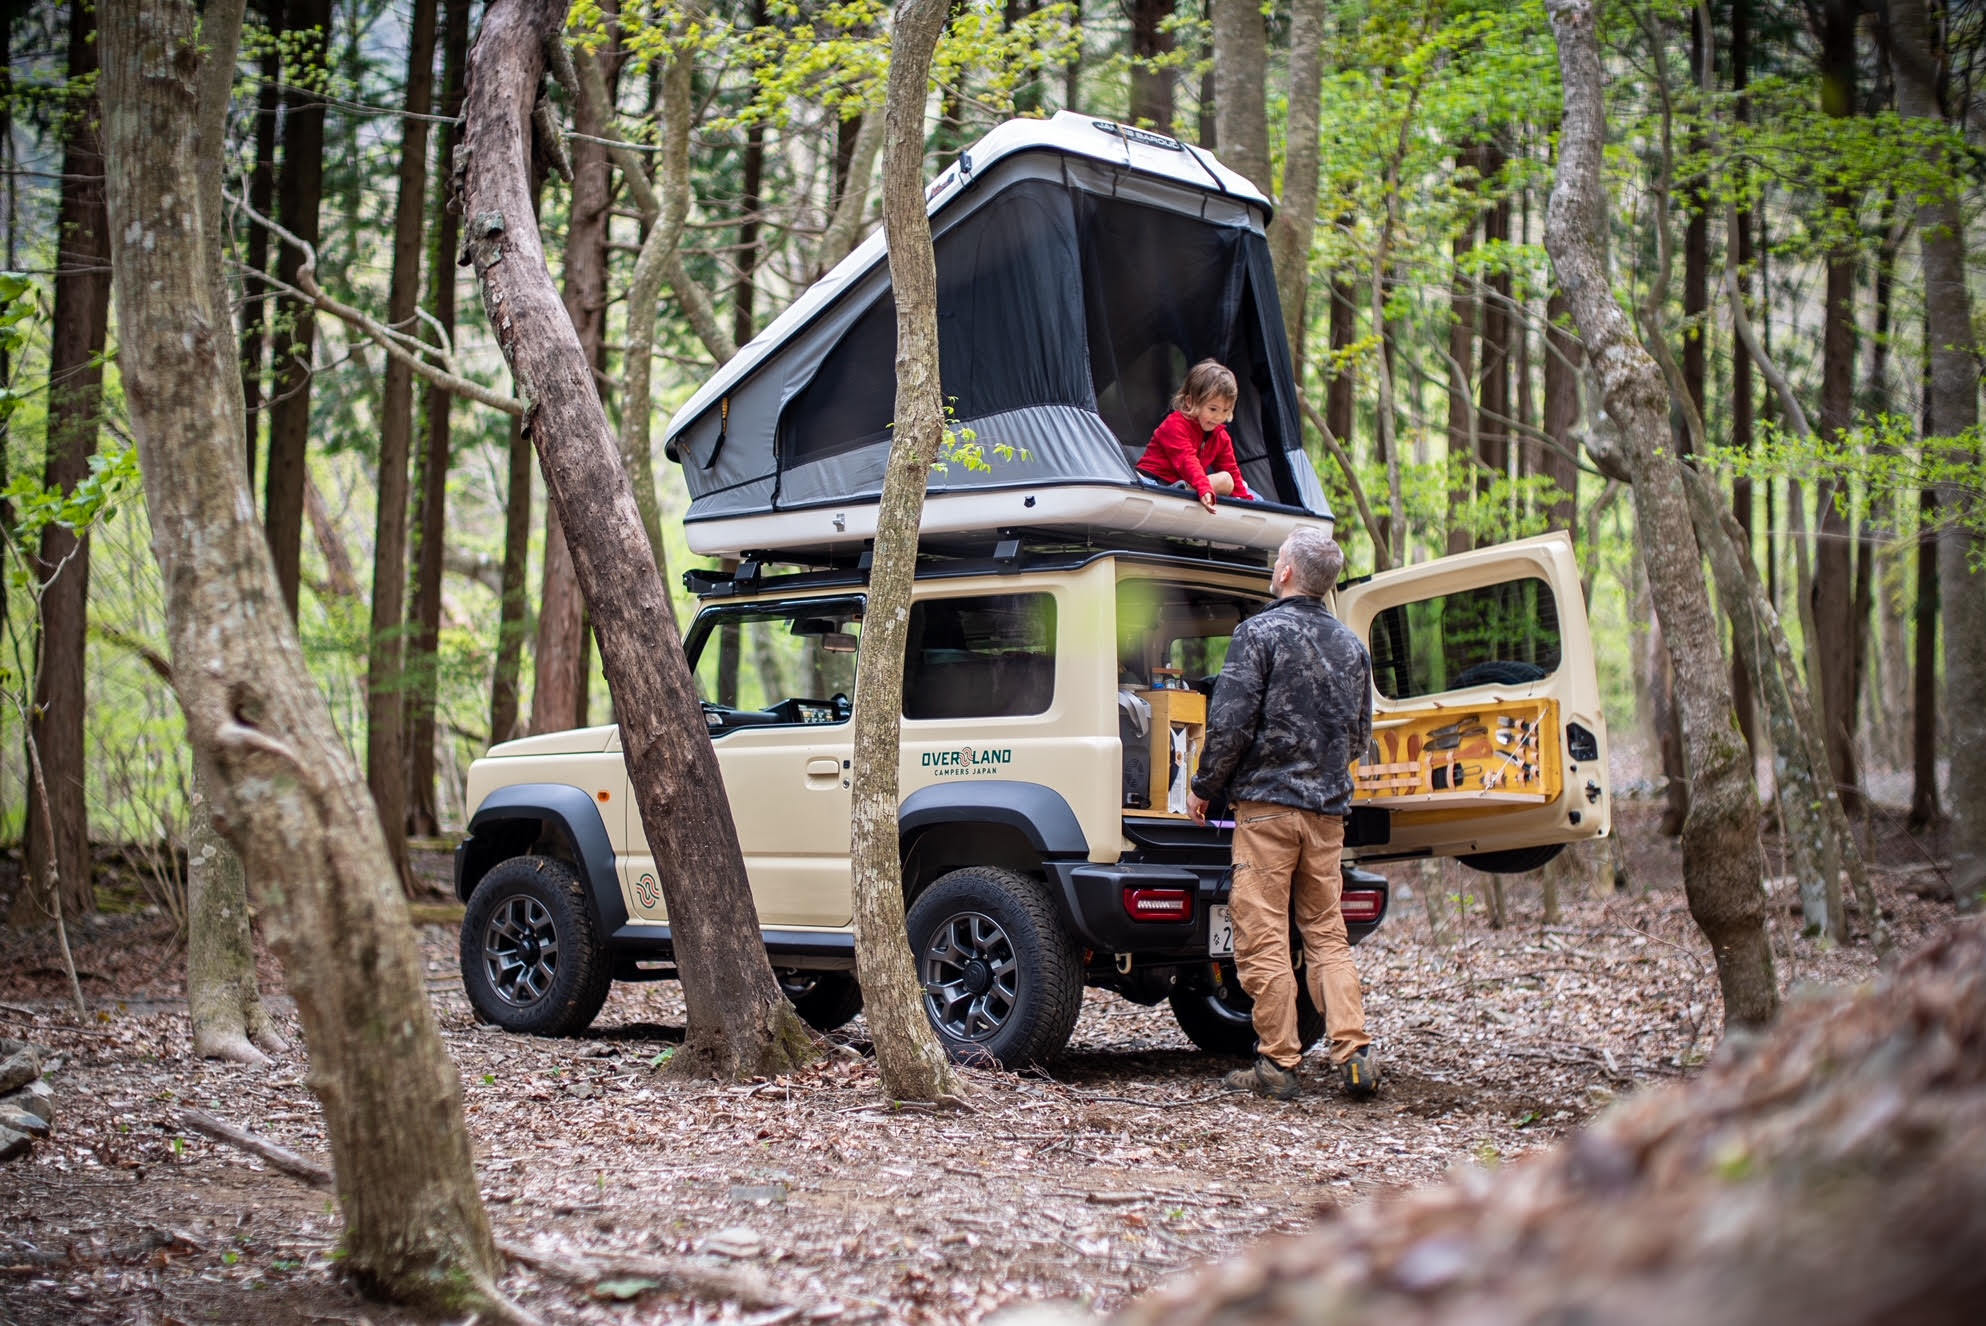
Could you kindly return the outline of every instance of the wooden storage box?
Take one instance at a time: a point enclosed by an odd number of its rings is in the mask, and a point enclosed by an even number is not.
[[[1151,706],[1152,718],[1147,738],[1150,760],[1149,814],[1166,816],[1174,759],[1172,736],[1175,729],[1183,729],[1185,737],[1185,765],[1179,776],[1189,781],[1196,771],[1206,736],[1207,698],[1197,691],[1178,689],[1156,689],[1137,692]]]

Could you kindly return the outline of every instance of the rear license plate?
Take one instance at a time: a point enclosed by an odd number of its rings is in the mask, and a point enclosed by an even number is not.
[[[1215,904],[1209,907],[1208,954],[1215,957],[1232,956],[1234,949],[1234,931],[1230,906]]]

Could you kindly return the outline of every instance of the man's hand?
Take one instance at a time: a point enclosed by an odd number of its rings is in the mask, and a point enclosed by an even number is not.
[[[1198,499],[1200,505],[1210,514],[1215,512],[1217,499],[1214,493],[1210,490],[1201,494]]]
[[[1189,791],[1187,802],[1188,811],[1195,822],[1203,824],[1207,823],[1206,814],[1209,804],[1207,800]]]

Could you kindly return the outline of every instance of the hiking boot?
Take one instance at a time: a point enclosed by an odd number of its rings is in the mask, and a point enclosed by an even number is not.
[[[1375,1052],[1370,1044],[1361,1047],[1339,1065],[1342,1084],[1346,1094],[1356,1099],[1370,1098],[1376,1091],[1378,1080],[1378,1072]]]
[[[1265,1058],[1257,1058],[1251,1067],[1232,1071],[1224,1076],[1223,1084],[1230,1091],[1248,1091],[1267,1098],[1282,1101],[1290,1101],[1298,1098],[1301,1090],[1299,1077],[1295,1069],[1286,1069]]]

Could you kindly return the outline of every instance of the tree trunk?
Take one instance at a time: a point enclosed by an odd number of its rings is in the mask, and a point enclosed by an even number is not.
[[[1330,343],[1336,368],[1329,380],[1326,397],[1326,420],[1332,434],[1348,452],[1352,447],[1355,427],[1356,371],[1346,354],[1357,339],[1358,294],[1355,282],[1345,275],[1333,278],[1330,289]]]
[[[895,431],[882,491],[856,686],[852,792],[853,910],[857,967],[885,1094],[893,1099],[955,1100],[962,1088],[926,1016],[906,932],[898,825],[898,774],[903,661],[926,479],[945,431],[940,384],[936,269],[924,196],[923,127],[929,65],[946,16],[945,0],[900,0],[895,12],[885,116],[883,215],[897,316]]]
[[[1474,294],[1477,278],[1465,270],[1465,261],[1475,245],[1476,218],[1472,215],[1464,228],[1452,241],[1453,264],[1450,300],[1451,319],[1448,340],[1447,439],[1448,520],[1447,550],[1451,555],[1469,550],[1474,544],[1473,531],[1464,514],[1473,500],[1478,420],[1475,404],[1475,353],[1478,307]],[[1472,171],[1480,178],[1481,148],[1471,145],[1457,154],[1456,174],[1459,178]]]
[[[1939,538],[1932,530],[1936,515],[1936,494],[1929,489],[1920,492],[1916,561],[1911,721],[1912,797],[1907,823],[1914,832],[1939,824],[1944,818],[1940,804],[1937,769],[1937,631],[1939,596]]]
[[[740,218],[736,242],[738,271],[732,287],[732,338],[741,347],[756,335],[756,275],[761,256],[761,221],[763,176],[766,156],[764,123],[755,119],[747,128],[741,171]],[[767,23],[766,0],[755,0],[752,16],[756,26]],[[692,110],[685,105],[681,117],[687,122]]]
[[[446,547],[446,498],[451,456],[452,393],[431,383],[425,394],[424,442],[417,478],[413,604],[409,635],[408,690],[408,832],[427,837],[441,830],[437,792],[436,733],[437,656]],[[469,0],[445,0],[441,114],[451,122],[442,126],[437,155],[439,166],[433,190],[434,239],[429,252],[430,313],[442,339],[452,342],[456,323],[456,258],[460,235],[460,218],[448,205],[450,168],[459,135],[458,126],[468,42]]]
[[[1936,579],[1944,631],[1945,709],[1951,757],[1950,773],[1952,897],[1971,905],[1986,892],[1986,583],[1986,538],[1956,519],[1940,533]],[[1956,183],[1960,176],[1941,145],[1930,149],[1941,177],[1954,181],[1953,192],[1922,200],[1917,216],[1925,270],[1926,324],[1931,346],[1930,434],[1951,439],[1965,434],[1978,423],[1979,379],[1966,274],[1966,239]],[[1930,41],[1921,0],[1891,0],[1890,15],[1898,109],[1902,117],[1934,123],[1940,120]],[[1939,505],[1965,500],[1955,489],[1939,495]],[[1920,634],[1920,654],[1929,647]]]
[[[1174,12],[1174,0],[1130,0],[1130,77],[1128,117],[1133,124],[1149,124],[1162,133],[1171,134],[1175,114],[1175,69],[1159,62],[1172,53],[1175,45],[1172,32],[1162,25]]]
[[[1317,220],[1320,149],[1319,122],[1324,42],[1327,23],[1326,0],[1293,0],[1289,52],[1290,80],[1282,187],[1276,214],[1269,227],[1269,240],[1286,334],[1297,384],[1303,383],[1311,253]]]
[[[536,734],[579,727],[588,679],[583,665],[585,614],[570,548],[558,510],[548,503],[545,516],[544,555],[536,639],[530,732]],[[563,269],[563,302],[593,374],[604,370],[607,238],[613,179],[607,148],[603,142],[574,139],[570,144],[572,176]],[[610,46],[597,55],[604,91],[603,105],[583,98],[573,108],[573,131],[597,140],[604,135],[617,87],[620,62]]]
[[[235,338],[207,246],[196,125],[200,49],[217,38],[184,0],[105,0],[104,47],[107,172],[122,343],[120,365],[145,476],[154,542],[163,572],[178,691],[189,737],[225,824],[264,900],[309,1044],[311,1084],[324,1108],[345,1225],[344,1264],[363,1288],[440,1313],[500,1310],[496,1256],[476,1188],[458,1078],[436,1031],[399,885],[363,782],[310,677],[261,533],[247,513]]]
[[[1510,239],[1511,208],[1506,196],[1487,207],[1483,217],[1485,246],[1501,253],[1486,279],[1478,371],[1479,383],[1477,437],[1481,467],[1477,472],[1477,491],[1487,494],[1495,482],[1509,476],[1510,392],[1511,277],[1506,247]],[[1500,175],[1508,157],[1501,145],[1492,139],[1484,146],[1483,179],[1487,186]]]
[[[268,1055],[289,1049],[260,999],[242,859],[215,829],[210,813],[212,802],[197,759],[189,808],[191,825],[187,846],[187,997],[193,1049],[198,1056],[254,1065],[269,1063]]]
[[[532,502],[533,454],[521,420],[513,418],[509,437],[505,532],[496,649],[492,676],[490,741],[493,745],[525,734],[521,721],[520,675],[524,639],[529,632],[527,575]]]
[[[1851,814],[1859,804],[1859,780],[1855,748],[1855,699],[1853,687],[1852,530],[1846,509],[1847,484],[1824,476],[1817,487],[1816,536],[1811,604],[1820,694],[1831,768]],[[1855,319],[1856,258],[1852,250],[1830,254],[1826,266],[1826,290],[1823,317],[1821,435],[1831,441],[1853,424],[1857,329]],[[1852,0],[1826,0],[1821,49],[1822,108],[1828,116],[1845,119],[1855,114],[1855,36],[1860,7]],[[1846,211],[1854,203],[1849,194],[1838,192],[1829,197],[1829,206]]]
[[[849,139],[850,151],[843,184],[837,194],[833,212],[813,260],[816,278],[841,261],[857,244],[866,212],[870,181],[882,145],[883,125],[880,114],[870,112],[861,116],[853,136]]]
[[[1576,527],[1578,478],[1576,429],[1582,414],[1578,383],[1584,355],[1575,334],[1567,324],[1570,309],[1562,292],[1554,288],[1546,305],[1547,325],[1544,336],[1543,430],[1548,440],[1542,451],[1540,472],[1550,478],[1563,496],[1556,499],[1548,514],[1549,528],[1572,530]]]
[[[245,472],[252,489],[257,472],[257,457],[263,408],[264,362],[270,339],[270,299],[256,274],[268,272],[269,231],[252,223],[247,230],[246,268],[242,305],[241,371],[245,413]],[[248,182],[249,205],[262,217],[273,216],[275,200],[277,136],[281,97],[281,50],[279,42],[272,40],[261,55],[258,69],[262,84],[257,95],[255,130],[255,163]],[[280,38],[284,25],[284,0],[268,0],[265,12],[270,36]]]
[[[1682,201],[1687,212],[1684,247],[1683,316],[1681,372],[1686,392],[1700,419],[1708,426],[1706,379],[1709,297],[1709,219],[1704,177],[1697,175],[1683,182]],[[1707,6],[1699,4],[1690,10],[1690,71],[1693,84],[1704,94],[1711,88],[1712,44]],[[1689,134],[1688,150],[1693,157],[1700,157],[1704,150],[1703,136],[1699,127]],[[1687,435],[1679,440],[1685,454],[1692,449]],[[1698,100],[1699,114],[1708,114],[1708,107]]]
[[[1660,370],[1634,338],[1629,320],[1613,295],[1605,259],[1606,198],[1600,170],[1605,136],[1603,74],[1594,8],[1587,0],[1549,0],[1548,10],[1558,46],[1565,101],[1558,167],[1546,228],[1547,249],[1599,378],[1607,411],[1619,426],[1620,458],[1632,482],[1638,543],[1674,670],[1692,781],[1691,810],[1683,832],[1684,882],[1692,914],[1713,947],[1728,1024],[1755,1025],[1771,1020],[1779,1003],[1765,923],[1756,793],[1748,758],[1736,731],[1718,625],[1710,606],[1677,461],[1668,446],[1668,395]]]
[[[1749,350],[1741,338],[1734,338],[1731,367],[1730,446],[1739,452],[1749,452],[1754,444],[1753,366]],[[1750,122],[1748,88],[1751,51],[1749,0],[1730,0],[1731,85],[1736,98],[1735,116],[1740,125]],[[1752,282],[1753,240],[1752,212],[1749,205],[1738,207],[1732,232],[1739,285],[1738,299],[1748,299]],[[1741,667],[1734,667],[1733,693],[1740,729],[1755,760],[1759,750],[1756,697],[1752,693],[1749,674]],[[1744,536],[1743,548],[1746,559],[1753,558],[1754,500],[1752,481],[1747,475],[1733,477],[1731,500],[1736,520]]]
[[[591,362],[553,287],[529,201],[530,132],[547,42],[558,39],[566,10],[561,0],[493,0],[471,53],[464,121],[463,215],[469,219],[468,247],[482,288],[488,321],[531,409],[525,430],[538,450],[552,505],[577,535],[571,543],[575,572],[590,607],[621,730],[623,750],[644,833],[658,863],[681,973],[689,1024],[677,1061],[685,1070],[731,1077],[779,1073],[812,1057],[812,1039],[780,992],[768,963],[719,769],[660,576],[645,551],[639,513],[592,378]]]
[[[413,414],[413,374],[407,362],[388,355],[383,376],[367,688],[367,777],[390,854],[410,890],[412,885],[406,846],[407,774],[405,763],[405,610],[407,518]],[[411,333],[419,302],[428,141],[437,21],[435,0],[415,0],[409,46],[395,217],[388,323],[397,330]]]
[[[40,798],[27,798],[24,881],[15,916],[25,919],[54,904],[46,883],[52,874],[60,891],[59,906],[68,918],[95,911],[85,794],[84,718],[87,702],[85,658],[90,561],[89,540],[53,522],[44,529],[34,567],[40,614],[29,737],[38,752],[46,787],[46,826]],[[70,115],[64,150],[50,353],[43,484],[66,493],[88,476],[100,425],[102,372],[111,284],[98,99],[95,94]],[[69,23],[68,78],[92,83],[99,63],[95,5],[72,0]]]
[[[300,559],[308,443],[311,429],[312,361],[315,340],[313,308],[293,302],[272,343],[274,393],[270,409],[264,524],[286,608],[293,622],[297,616],[300,588]],[[315,246],[320,236],[319,215],[323,177],[325,105],[321,98],[292,85],[286,92],[283,125],[283,156],[277,197],[279,224],[306,244]],[[299,63],[306,65],[325,51],[331,24],[332,0],[290,0],[285,7],[286,33]],[[296,245],[283,244],[277,259],[278,279],[294,287],[306,256]]]
[[[1217,134],[1222,162],[1256,186],[1266,196],[1275,196],[1268,143],[1266,96],[1267,45],[1265,19],[1257,0],[1213,0],[1213,77],[1215,81]]]

